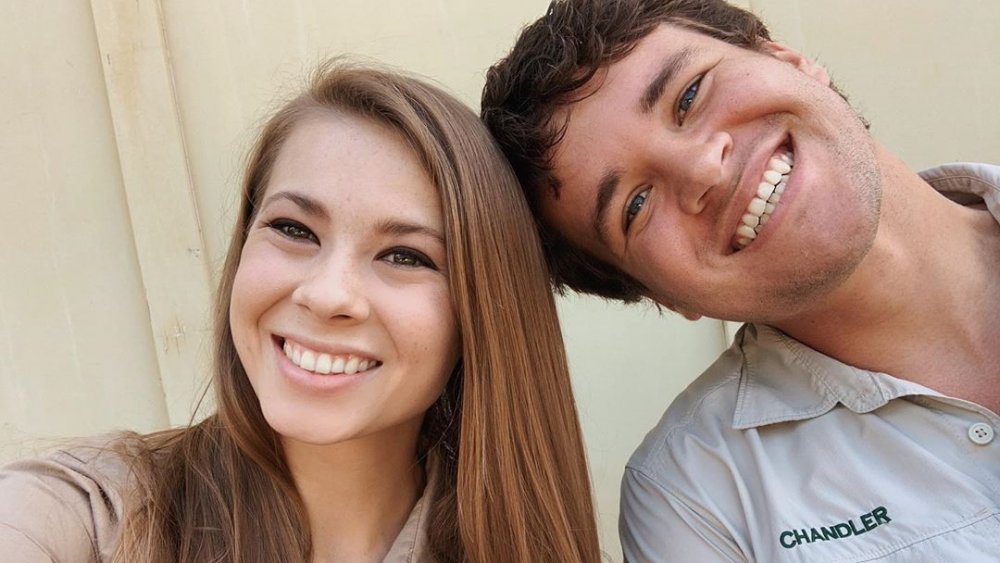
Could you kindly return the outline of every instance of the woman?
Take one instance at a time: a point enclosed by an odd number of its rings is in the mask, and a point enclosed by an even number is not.
[[[18,463],[0,473],[0,548],[18,560],[211,561],[554,561],[599,561],[599,555],[585,460],[555,310],[534,229],[511,172],[474,114],[448,94],[417,80],[383,71],[329,64],[318,72],[309,89],[270,118],[248,160],[241,208],[223,272],[217,302],[215,388],[218,413],[189,428],[118,438],[108,446],[68,449],[47,460]]]

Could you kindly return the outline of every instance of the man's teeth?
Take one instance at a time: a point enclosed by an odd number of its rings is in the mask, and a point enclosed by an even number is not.
[[[741,250],[750,244],[761,230],[765,226],[784,192],[788,176],[794,164],[792,152],[782,150],[771,158],[768,164],[768,168],[763,174],[755,196],[751,201],[736,232],[734,250]]]
[[[284,354],[296,365],[304,370],[320,374],[345,374],[349,375],[366,371],[382,364],[376,360],[362,358],[351,355],[339,355],[333,356],[329,354],[317,352],[286,340],[283,347]]]

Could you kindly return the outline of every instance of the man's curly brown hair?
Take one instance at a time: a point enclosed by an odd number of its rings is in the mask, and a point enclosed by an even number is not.
[[[578,101],[581,88],[600,70],[624,58],[640,40],[664,23],[695,30],[734,45],[750,49],[758,48],[771,37],[764,24],[753,14],[719,0],[556,0],[551,2],[545,15],[522,31],[510,54],[489,69],[481,103],[481,117],[512,164],[535,216],[551,272],[554,287],[562,293],[566,288],[628,302],[643,299],[644,287],[625,272],[571,245],[541,220],[538,208],[540,190],[550,189],[557,198],[561,186],[551,166],[552,151],[564,135],[566,123],[556,123],[553,116],[558,108]]]

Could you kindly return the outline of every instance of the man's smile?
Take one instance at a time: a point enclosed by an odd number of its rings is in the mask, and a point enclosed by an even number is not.
[[[732,247],[734,251],[740,251],[752,243],[767,223],[780,200],[786,186],[788,177],[794,164],[794,154],[789,146],[783,144],[770,158],[765,171],[762,176],[755,195],[747,207],[733,237]]]

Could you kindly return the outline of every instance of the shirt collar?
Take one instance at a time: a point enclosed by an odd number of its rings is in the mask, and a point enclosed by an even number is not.
[[[964,205],[980,205],[984,202],[992,215],[1000,222],[1000,166],[977,163],[951,163],[928,169],[920,172],[920,176],[938,191],[950,199]]]
[[[733,423],[735,429],[745,429],[775,423],[812,418],[822,415],[840,403],[856,413],[866,413],[881,407],[893,399],[907,395],[932,393],[932,391],[914,383],[854,367],[814,350],[772,327],[761,325],[747,324],[740,330],[734,343],[743,359],[743,363]]]
[[[773,423],[812,418],[824,414],[839,403],[857,413],[866,413],[884,405],[893,399],[908,395],[940,395],[926,387],[882,373],[872,372],[851,366],[819,352],[768,326],[747,324],[738,332],[733,345],[743,361],[733,424],[734,429],[746,429]],[[956,163],[941,166],[921,172],[921,177],[944,195],[964,205],[985,205],[1000,223],[1000,167],[984,164]]]
[[[439,470],[437,461],[429,458],[425,465],[426,475],[424,491],[412,509],[404,526],[390,548],[383,561],[389,563],[416,563],[428,560],[428,528],[430,516],[430,508],[436,497],[436,488]]]

